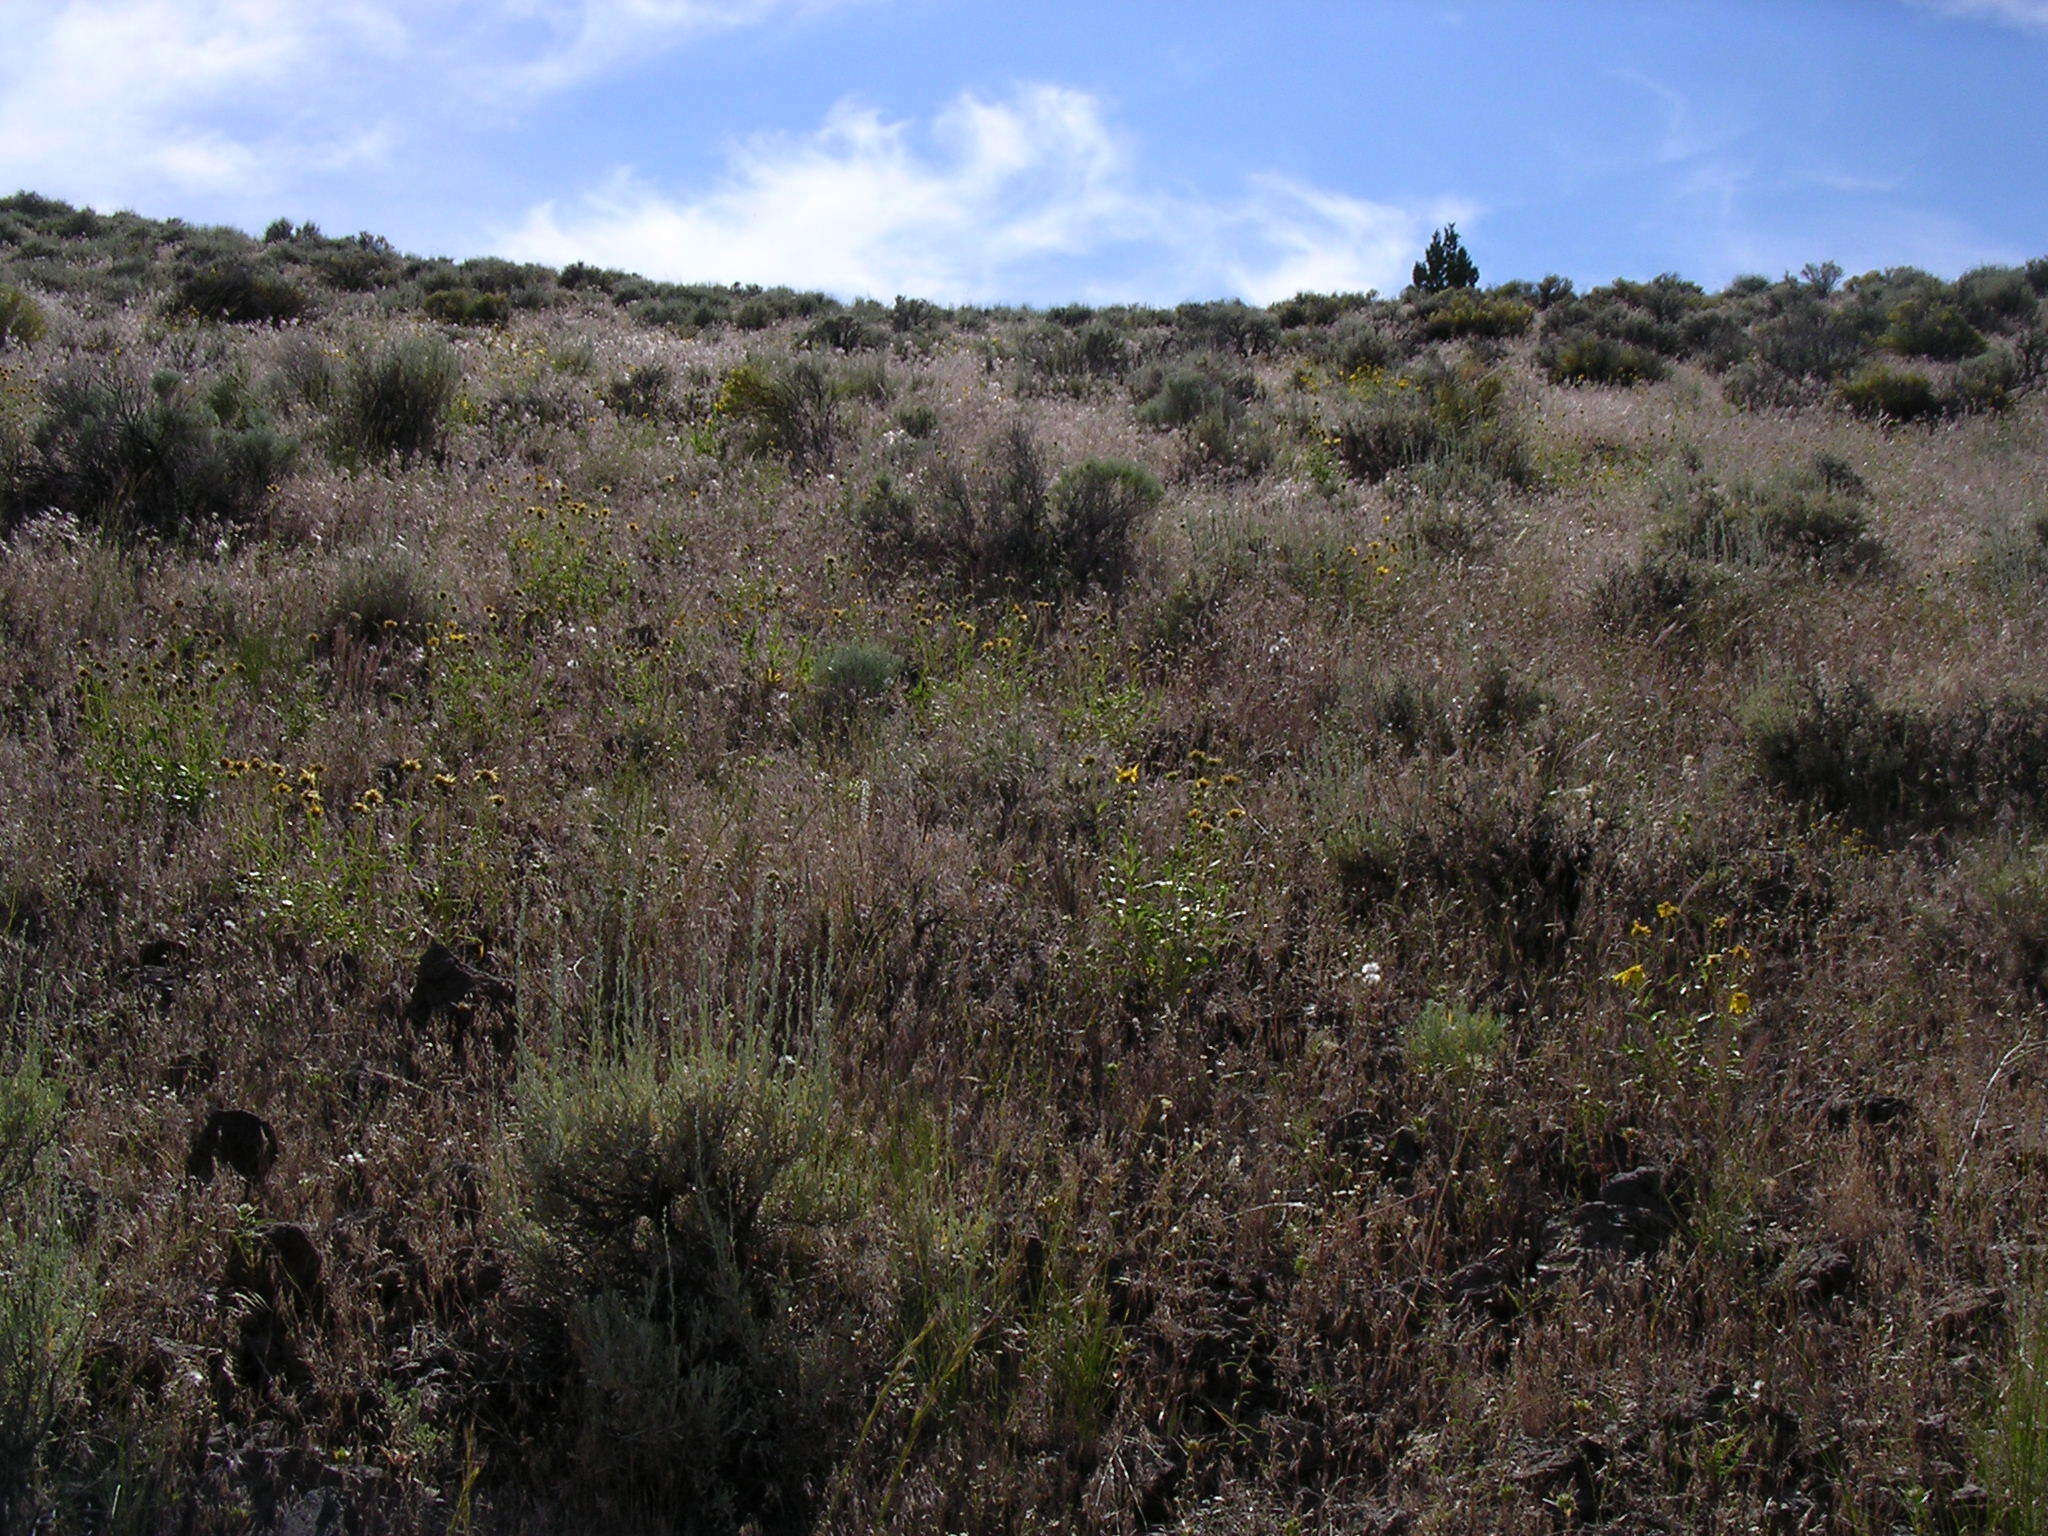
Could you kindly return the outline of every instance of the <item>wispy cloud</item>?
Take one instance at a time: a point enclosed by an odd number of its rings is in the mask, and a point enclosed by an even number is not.
[[[1911,0],[1914,5],[1960,17],[1979,17],[2008,24],[2048,36],[2048,0]]]
[[[560,263],[581,260],[681,280],[780,283],[850,294],[916,294],[955,301],[1053,294],[1158,299],[1232,292],[1263,301],[1302,290],[1396,287],[1432,219],[1471,217],[1471,209],[1449,202],[1414,208],[1383,204],[1273,176],[1253,176],[1235,198],[1209,198],[1173,188],[1147,175],[1136,146],[1112,125],[1096,97],[1070,88],[1039,83],[997,100],[962,94],[925,124],[887,120],[870,108],[842,102],[812,134],[756,137],[733,146],[721,181],[698,192],[666,192],[625,168],[567,206],[552,201],[536,207],[503,243],[517,256]]]
[[[382,158],[457,112],[511,109],[627,62],[711,34],[826,9],[852,0],[7,0],[8,45],[0,54],[0,183],[54,189],[81,200],[108,204],[197,193],[265,196],[321,173]]]

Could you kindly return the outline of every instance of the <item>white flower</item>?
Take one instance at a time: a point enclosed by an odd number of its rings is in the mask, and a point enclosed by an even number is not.
[[[1365,985],[1379,985],[1383,979],[1383,973],[1381,965],[1377,962],[1366,962],[1360,967],[1359,978]]]

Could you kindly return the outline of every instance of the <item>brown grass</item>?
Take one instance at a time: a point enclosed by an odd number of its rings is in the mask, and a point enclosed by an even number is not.
[[[2002,414],[1890,429],[1832,407],[1742,412],[1691,362],[1633,391],[1546,387],[1530,336],[1497,355],[1535,483],[1354,483],[1320,447],[1321,429],[1375,385],[1307,376],[1297,333],[1254,363],[1277,461],[1245,479],[1138,425],[1124,390],[1034,391],[1004,354],[1030,318],[982,317],[881,354],[887,397],[843,396],[831,457],[751,457],[708,410],[735,365],[789,354],[805,322],[688,336],[569,294],[494,329],[450,330],[464,382],[443,453],[344,471],[318,453],[327,408],[278,398],[276,424],[310,445],[255,525],[174,545],[128,543],[59,514],[25,516],[0,552],[1,1176],[13,1115],[50,1138],[1,1188],[0,1451],[15,1519],[53,1529],[223,1531],[343,1513],[356,1530],[784,1530],[1883,1531],[2041,1528],[2019,1494],[2043,1458],[2037,1248],[2048,1179],[2048,897],[2036,776],[2008,765],[1924,817],[1853,824],[1759,774],[1753,711],[1770,688],[1852,678],[1941,734],[1970,700],[2040,711],[2041,589],[1979,564],[1993,532],[2040,510],[2048,416],[2037,393]],[[1089,458],[1137,462],[1167,481],[1117,595],[878,567],[851,507],[883,472],[913,497],[1020,425],[1054,472]],[[1722,481],[1838,456],[1862,476],[1882,570],[1731,565],[1694,610],[1631,628],[1602,609],[1600,580],[1654,543],[1659,487],[1686,450]],[[79,356],[269,380],[307,342],[340,355],[416,324],[339,294],[294,330],[215,328],[43,290],[46,335],[0,361],[27,424],[42,381]],[[263,1181],[184,1179],[189,1135],[217,1107],[261,1113],[282,1150]],[[517,1002],[409,1021],[413,965],[432,939],[513,986]],[[1669,1234],[1630,1252],[1585,1236],[1604,1182],[1643,1165],[1664,1169]],[[879,693],[820,702],[818,657],[858,642],[901,662]],[[302,1227],[323,1261],[317,1299],[282,1282],[264,1247],[269,1222]],[[618,414],[603,391],[644,363],[668,366],[678,406]],[[1178,356],[1171,316],[1121,321],[1140,356]],[[914,402],[938,413],[929,441],[894,422]]]

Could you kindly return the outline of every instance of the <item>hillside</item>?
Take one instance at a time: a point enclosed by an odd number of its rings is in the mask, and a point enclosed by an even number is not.
[[[406,255],[280,221],[261,239],[18,195],[0,204],[0,1525],[64,1531],[2041,1531],[2048,1498],[2048,829],[2048,260],[1944,281],[1913,270],[1745,279],[1716,294],[1674,277],[1142,308],[950,309]]]

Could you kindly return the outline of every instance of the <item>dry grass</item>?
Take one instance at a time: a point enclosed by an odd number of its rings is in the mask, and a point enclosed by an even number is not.
[[[1367,485],[1345,476],[1323,436],[1394,379],[1332,378],[1300,330],[1249,360],[1273,462],[1246,475],[1141,425],[1113,380],[1046,391],[1014,357],[1034,317],[960,314],[874,353],[808,356],[838,381],[829,446],[793,453],[721,421],[720,386],[746,360],[779,367],[806,326],[650,328],[588,290],[445,336],[463,376],[440,451],[364,463],[309,377],[424,326],[356,294],[283,331],[211,326],[51,284],[51,257],[26,276],[44,330],[1,356],[0,447],[31,442],[43,382],[82,362],[245,378],[302,456],[251,523],[157,544],[20,506],[0,557],[0,1273],[0,1494],[25,1526],[99,1531],[306,1529],[326,1510],[361,1531],[705,1530],[2034,1531],[2044,1458],[2038,1243],[2048,1181],[2048,872],[2041,860],[2042,589],[2027,560],[1981,558],[2042,506],[2048,408],[2026,393],[2006,412],[1889,429],[1829,405],[1745,412],[1694,362],[1630,391],[1546,386],[1533,333],[1495,355],[1532,477],[1523,489],[1453,463]],[[854,508],[880,474],[928,512],[945,463],[975,465],[1021,426],[1051,475],[1090,458],[1135,462],[1165,481],[1118,589],[877,561]],[[1621,610],[1609,576],[1652,550],[1670,476],[1763,482],[1820,452],[1854,467],[1883,565],[1705,564],[1684,610]],[[1866,713],[1774,782],[1757,746],[1770,699],[1866,683]],[[218,1108],[260,1113],[279,1148],[261,1179],[185,1177],[189,1137]],[[491,980],[449,1009],[415,996],[415,965],[436,939]],[[1169,316],[1112,316],[1139,359],[1200,357]]]

